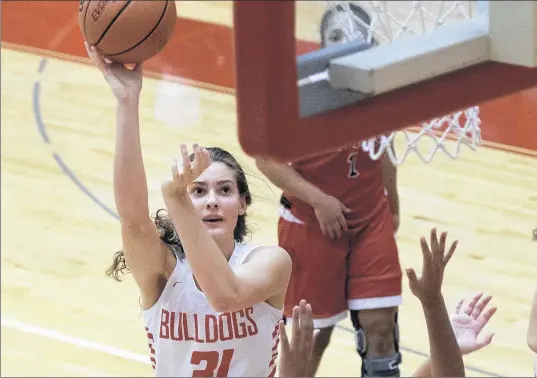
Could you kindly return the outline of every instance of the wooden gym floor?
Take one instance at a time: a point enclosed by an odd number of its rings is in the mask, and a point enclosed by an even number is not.
[[[115,114],[114,99],[97,69],[77,61],[82,48],[76,24],[57,24],[54,30],[43,25],[44,10],[70,21],[77,6],[31,1],[2,3],[1,107],[2,221],[2,329],[1,376],[153,376],[147,357],[147,343],[139,311],[137,287],[129,276],[121,285],[103,275],[113,252],[120,248],[119,229],[112,194],[112,162]],[[481,290],[492,295],[499,310],[488,328],[497,333],[491,346],[466,358],[469,376],[531,376],[533,360],[524,340],[537,267],[537,245],[531,241],[532,230],[537,228],[537,161],[535,133],[522,120],[537,113],[536,92],[527,93],[534,105],[521,114],[518,107],[499,108],[511,102],[520,106],[521,99],[506,99],[487,108],[499,115],[510,111],[516,122],[507,133],[496,116],[483,123],[484,137],[493,136],[495,148],[483,147],[476,153],[465,149],[457,162],[440,155],[428,166],[412,155],[399,170],[402,222],[398,237],[403,265],[420,267],[419,237],[434,226],[450,232],[451,237],[460,239],[460,247],[446,274],[445,295],[450,307],[459,296]],[[216,41],[222,35],[202,27],[228,27],[231,23],[230,2],[202,2],[180,2],[178,30],[184,48],[178,52],[167,49],[162,56],[181,56],[173,68],[161,62],[153,63],[154,69],[178,75],[183,68],[189,80],[171,83],[155,79],[145,79],[142,102],[142,138],[149,183],[151,210],[163,207],[158,186],[168,172],[168,163],[182,141],[221,146],[233,152],[253,174],[252,183],[257,199],[250,212],[255,231],[254,242],[275,243],[279,191],[260,176],[252,160],[242,153],[235,133],[235,105],[230,83],[230,58]],[[428,352],[427,337],[420,306],[405,286],[405,299],[401,311],[401,336],[404,349],[403,375],[410,375]],[[319,371],[322,376],[359,376],[358,362],[348,319],[337,330]],[[303,3],[312,12],[299,23],[300,38],[316,42],[316,26],[320,12],[315,3]],[[212,50],[221,65],[204,66],[194,51]],[[43,24],[42,32],[14,30],[23,13],[30,25]],[[193,42],[196,30],[204,39]],[[55,41],[46,33],[56,31]],[[308,49],[305,41],[298,49]]]

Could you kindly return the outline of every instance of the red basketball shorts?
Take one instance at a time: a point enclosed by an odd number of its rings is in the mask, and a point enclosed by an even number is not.
[[[306,223],[286,209],[282,209],[278,230],[279,245],[290,253],[293,263],[292,275],[286,295],[284,314],[288,317],[292,315],[292,310],[303,298],[312,305],[316,329],[332,326],[346,317],[347,310],[359,310],[395,307],[402,303],[402,275],[389,207],[387,203],[368,224],[351,230],[339,239],[334,240],[323,235],[316,219],[310,220]]]

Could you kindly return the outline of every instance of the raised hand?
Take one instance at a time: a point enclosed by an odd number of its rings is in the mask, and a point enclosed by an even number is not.
[[[174,159],[171,168],[172,177],[164,181],[161,187],[162,192],[165,197],[176,197],[188,194],[187,190],[188,186],[208,168],[211,162],[208,152],[205,148],[201,148],[198,144],[193,144],[194,158],[191,163],[186,145],[187,144],[181,144],[180,148],[182,157],[182,164],[178,163],[177,159]]]
[[[412,292],[422,303],[436,301],[441,295],[441,290],[444,274],[444,270],[447,264],[450,260],[457,246],[458,241],[453,242],[446,253],[446,246],[447,232],[443,232],[438,240],[436,228],[432,228],[430,236],[430,248],[424,236],[420,240],[423,258],[422,273],[421,278],[417,278],[415,271],[411,268],[406,269],[407,276],[409,280],[409,285]]]
[[[485,309],[493,297],[487,296],[483,297],[483,293],[479,293],[471,298],[466,298],[467,300],[465,304],[465,298],[461,298],[457,304],[454,312],[450,316],[450,320],[462,355],[476,351],[490,344],[495,333],[487,333],[479,337],[482,330],[488,323],[490,319],[495,313],[497,309],[495,306]]]
[[[90,46],[86,41],[85,46],[89,56],[93,63],[103,74],[106,80],[110,86],[115,96],[119,102],[123,102],[138,98],[142,88],[142,63],[136,64],[132,70],[121,64],[109,61],[100,54],[94,46]]]
[[[292,321],[292,337],[290,343],[288,338],[283,320],[279,324],[279,328],[281,344],[281,350],[279,372],[279,377],[305,377],[308,371],[314,345],[318,330],[314,331],[313,318],[311,306],[302,300],[299,306],[295,306],[293,310]]]

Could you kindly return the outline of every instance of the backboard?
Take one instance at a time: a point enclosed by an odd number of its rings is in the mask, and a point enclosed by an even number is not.
[[[472,110],[476,104],[509,95],[537,86],[537,3],[530,1],[499,2],[433,1],[359,1],[373,18],[368,41],[358,40],[342,45],[332,46],[297,55],[296,23],[299,18],[299,5],[310,2],[281,1],[234,1],[234,36],[239,138],[244,151],[251,156],[269,156],[286,161],[356,143],[466,109]],[[428,30],[416,30],[409,21],[412,16],[432,19],[434,26]],[[469,4],[466,16],[447,23],[445,16],[465,3]],[[323,7],[339,7],[342,12],[348,11],[348,1],[325,1]],[[406,39],[395,36],[397,28],[400,34],[410,34]],[[379,27],[389,25],[384,35]],[[464,112],[465,118],[473,117],[472,113]]]

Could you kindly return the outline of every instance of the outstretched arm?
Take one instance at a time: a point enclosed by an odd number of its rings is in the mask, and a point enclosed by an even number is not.
[[[117,118],[113,178],[115,203],[120,218],[123,247],[126,263],[141,290],[144,307],[151,306],[160,294],[167,255],[166,248],[161,241],[149,214],[147,184],[142,155],[139,124],[139,99],[142,86],[142,67],[139,63],[132,71],[117,63],[107,63],[94,47],[90,47],[86,44],[89,55],[95,65],[101,70],[117,99]]]
[[[457,241],[452,244],[446,253],[446,243],[447,233],[443,232],[438,241],[436,229],[432,229],[430,239],[430,249],[424,236],[420,240],[423,258],[422,276],[418,279],[413,269],[407,269],[410,289],[422,304],[429,336],[431,367],[431,377],[465,377],[465,371],[461,353],[453,330],[451,326],[449,317],[441,291],[445,267],[451,258],[457,246]]]
[[[422,305],[425,317],[429,336],[430,349],[431,377],[465,377],[464,363],[449,321],[449,318],[443,297],[440,296],[435,299],[428,302],[422,303]]]
[[[468,354],[483,348],[491,343],[494,333],[487,333],[483,336],[478,336],[497,310],[496,306],[485,309],[492,298],[490,295],[483,298],[482,292],[467,300],[463,298],[459,300],[454,311],[450,314],[450,321],[462,355]],[[432,377],[432,371],[431,360],[429,359],[412,375],[415,377]]]

